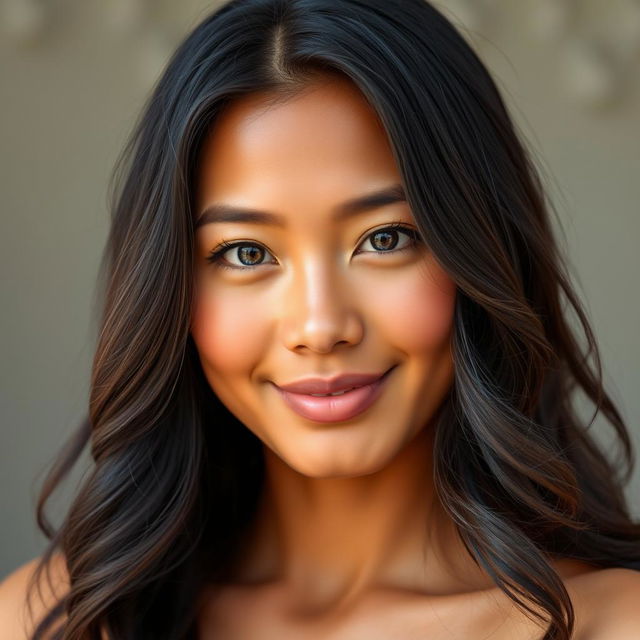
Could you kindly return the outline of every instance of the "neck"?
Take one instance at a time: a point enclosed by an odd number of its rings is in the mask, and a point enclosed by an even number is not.
[[[489,585],[487,576],[481,573],[468,555],[453,525],[435,495],[432,470],[433,430],[426,427],[403,448],[393,461],[377,472],[357,477],[315,478],[301,475],[265,446],[265,481],[261,501],[251,533],[243,551],[243,562],[236,576],[240,582],[279,584],[315,609],[337,609],[374,590],[387,589],[436,594],[450,593]]]

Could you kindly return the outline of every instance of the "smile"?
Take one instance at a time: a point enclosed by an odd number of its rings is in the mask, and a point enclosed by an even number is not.
[[[289,392],[276,386],[277,389],[287,406],[299,415],[307,419],[317,422],[326,423],[346,421],[355,417],[367,410],[382,394],[386,381],[394,366],[383,375],[372,383],[352,389],[324,395],[320,394],[305,394]]]

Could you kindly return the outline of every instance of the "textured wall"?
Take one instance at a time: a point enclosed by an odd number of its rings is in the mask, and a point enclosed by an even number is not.
[[[175,41],[211,7],[212,3],[155,1],[151,10],[132,0],[51,0],[47,14],[29,13],[27,0],[4,0],[0,49],[0,182],[2,205],[0,240],[2,325],[0,460],[0,577],[43,550],[44,538],[35,530],[34,507],[44,468],[85,411],[95,328],[92,324],[94,282],[107,230],[106,189],[109,172],[156,73]],[[481,55],[494,72],[521,129],[543,165],[566,232],[569,255],[602,348],[606,380],[632,430],[636,446],[640,447],[639,340],[638,257],[640,182],[640,55],[634,44],[635,17],[628,2],[581,2],[579,15],[558,15],[541,0],[464,2],[443,2],[483,36],[472,37]],[[55,523],[81,473],[79,468],[51,510]],[[640,516],[640,476],[637,471],[629,491],[635,513]]]

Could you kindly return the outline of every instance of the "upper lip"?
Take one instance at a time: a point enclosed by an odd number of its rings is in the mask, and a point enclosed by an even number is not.
[[[289,392],[301,394],[328,394],[364,386],[373,383],[379,379],[390,370],[379,373],[343,373],[327,379],[312,377],[302,379],[286,384],[276,385],[281,389]]]

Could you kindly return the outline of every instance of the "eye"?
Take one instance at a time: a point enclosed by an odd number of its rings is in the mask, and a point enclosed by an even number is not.
[[[254,243],[241,241],[232,243],[223,242],[208,255],[207,262],[214,264],[216,267],[226,269],[253,269],[262,264],[259,259],[269,252],[261,245]],[[229,263],[223,255],[227,253],[234,255],[241,260],[239,264]],[[240,248],[240,251],[232,252],[232,250]]]
[[[275,262],[261,262],[266,255],[272,255],[261,244],[245,241],[241,241],[230,243],[225,241],[212,250],[207,258],[207,262],[214,264],[217,268],[230,269],[251,270],[265,264],[275,264]],[[368,241],[373,248],[373,251],[365,251],[359,250],[358,253],[369,253],[382,256],[388,254],[410,250],[416,245],[420,238],[417,230],[399,223],[395,223],[376,230],[367,235],[360,246],[365,245]],[[234,263],[225,258],[225,253],[238,259],[240,263]],[[399,239],[401,235],[405,236],[405,243],[398,248]]]
[[[364,246],[368,241],[373,248],[373,251],[366,251],[363,253],[374,253],[378,255],[400,252],[410,249],[416,245],[420,238],[417,230],[399,223],[395,223],[386,227],[374,231],[367,235],[363,244]],[[404,244],[398,249],[399,235],[404,235],[406,240]]]

